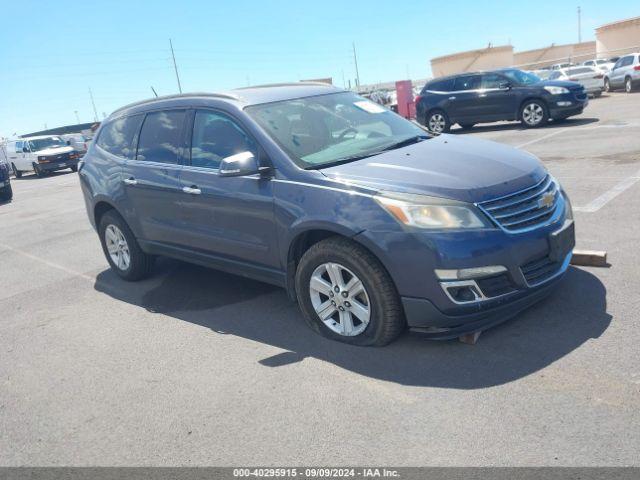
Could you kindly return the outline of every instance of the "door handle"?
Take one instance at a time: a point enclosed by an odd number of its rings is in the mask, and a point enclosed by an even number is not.
[[[138,182],[137,181],[135,178],[131,177],[132,178],[127,178],[122,181],[127,185],[137,185]]]
[[[455,100],[456,98],[456,96],[451,96],[447,99],[451,100]]]
[[[195,195],[198,195],[202,193],[200,189],[195,186],[191,186],[193,187],[183,187],[183,189],[182,189],[184,193]]]

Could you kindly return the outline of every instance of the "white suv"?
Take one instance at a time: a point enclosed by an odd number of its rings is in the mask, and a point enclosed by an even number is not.
[[[632,53],[621,57],[617,60],[611,71],[606,74],[604,82],[605,91],[612,91],[617,89],[624,88],[627,93],[631,93],[640,83],[640,53]]]
[[[39,178],[50,172],[70,168],[73,172],[77,172],[77,167],[80,156],[77,152],[62,139],[58,136],[37,136],[24,138],[7,142],[6,149],[8,160],[16,178],[21,178],[23,172],[33,171]]]

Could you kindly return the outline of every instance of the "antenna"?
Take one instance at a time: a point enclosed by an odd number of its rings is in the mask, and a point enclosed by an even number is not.
[[[158,95],[153,86],[150,86],[151,89],[156,98],[158,97]]]
[[[579,6],[577,7],[578,23],[578,43],[581,43],[581,7]]]
[[[169,38],[171,52],[173,60],[174,68],[177,80],[179,91],[181,94],[182,92],[181,84],[180,80],[177,67],[174,51],[171,38],[170,40]]]

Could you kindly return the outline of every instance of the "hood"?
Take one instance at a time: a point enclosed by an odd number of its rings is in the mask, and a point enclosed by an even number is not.
[[[546,171],[539,160],[531,154],[505,145],[468,136],[440,135],[429,140],[353,162],[319,170],[325,175],[335,181],[363,186],[377,190],[427,195],[469,202],[480,202],[509,194],[536,184],[546,175]]]
[[[50,156],[73,152],[74,151],[73,147],[69,146],[59,146],[61,147],[56,147],[44,149],[39,151],[35,152],[37,155],[44,156]]]
[[[571,81],[555,80],[543,80],[536,85],[545,86],[551,86],[564,87],[570,89],[581,88],[581,85],[579,83]]]

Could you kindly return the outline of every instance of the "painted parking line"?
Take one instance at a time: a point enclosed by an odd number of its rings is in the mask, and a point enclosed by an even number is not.
[[[562,128],[564,129],[559,129],[549,133],[550,134],[542,135],[544,136],[529,141],[515,146],[515,148],[521,148],[538,142],[554,136],[564,132],[564,131],[569,130],[566,128]]]
[[[596,212],[606,205],[609,202],[640,181],[640,170],[633,175],[617,184],[609,190],[590,202],[586,206],[580,207],[575,207],[573,211],[592,213]]]

